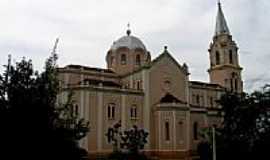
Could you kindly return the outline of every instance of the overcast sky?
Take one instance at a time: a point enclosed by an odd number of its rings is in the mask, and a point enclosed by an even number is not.
[[[180,64],[186,62],[190,68],[191,75],[190,80],[208,81],[208,75],[207,70],[209,66],[208,54],[207,50],[214,33],[215,21],[217,10],[217,0],[0,0],[0,19],[1,23],[0,42],[0,65],[6,64],[8,54],[12,54],[13,61],[19,60],[24,56],[33,60],[34,66],[38,70],[42,69],[45,60],[49,55],[56,38],[60,38],[59,46],[57,51],[59,55],[59,65],[76,64],[105,68],[106,66],[105,59],[106,53],[113,42],[125,34],[128,21],[131,25],[132,35],[139,37],[144,43],[154,59],[162,52],[164,44],[168,46],[169,51]],[[244,69],[243,74],[244,86],[246,91],[250,91],[263,85],[270,82],[270,20],[270,0],[222,0],[222,6],[229,27],[234,39],[237,43],[239,47],[240,63]],[[1,66],[0,71],[4,71]]]

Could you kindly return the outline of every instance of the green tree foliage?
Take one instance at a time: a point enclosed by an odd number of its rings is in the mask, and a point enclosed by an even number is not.
[[[143,149],[147,141],[148,134],[144,129],[140,129],[135,125],[130,129],[126,130],[122,132],[121,129],[121,122],[117,122],[113,127],[108,128],[108,132],[106,134],[109,143],[112,143],[114,147],[114,152],[111,156],[111,158],[120,159],[130,158],[133,159],[145,159],[147,158],[143,155],[139,153],[139,150]]]
[[[221,97],[219,101],[223,109],[224,115],[224,120],[222,128],[217,129],[220,131],[221,135],[217,137],[217,159],[265,159],[261,157],[268,156],[266,149],[270,144],[270,88],[267,84],[262,91],[256,91],[249,95],[247,94],[239,95],[231,93],[228,93]]]
[[[57,73],[56,63],[57,59],[57,55],[53,53],[46,61],[44,71],[40,73],[34,71],[31,60],[27,60],[24,58],[19,62],[14,65],[8,64],[4,73],[0,77],[0,125],[1,129],[0,136],[0,159],[56,159],[79,160],[86,156],[87,152],[78,146],[78,141],[85,136],[88,131],[88,123],[83,120],[78,118],[77,114],[71,113],[74,107],[71,96],[66,104],[57,105],[57,95],[59,91],[59,86],[56,71]],[[68,114],[70,116],[63,116]]]

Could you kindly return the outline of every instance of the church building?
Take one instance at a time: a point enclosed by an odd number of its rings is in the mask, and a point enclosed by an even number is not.
[[[148,140],[143,152],[155,157],[172,159],[176,158],[179,159],[189,157],[196,152],[197,146],[201,138],[199,133],[201,129],[207,126],[219,125],[222,121],[222,117],[220,113],[220,107],[216,102],[225,91],[230,91],[240,93],[243,91],[243,83],[241,77],[242,68],[239,64],[238,48],[236,43],[233,39],[226,22],[220,3],[218,3],[215,31],[209,47],[209,82],[192,81],[189,77],[189,69],[187,64],[181,64],[175,59],[166,46],[160,55],[156,59],[151,59],[151,55],[146,46],[139,38],[134,36],[128,28],[126,34],[113,43],[108,51],[106,56],[107,68],[97,68],[79,65],[68,65],[64,67],[58,68],[58,74],[62,91],[57,98],[61,101],[65,101],[69,90],[74,92],[74,99],[78,109],[79,115],[90,122],[90,131],[80,144],[88,151],[90,155],[107,154],[112,152],[112,146],[108,141],[105,135],[108,128],[121,121],[122,128],[128,129],[135,125],[146,130],[149,133]]]

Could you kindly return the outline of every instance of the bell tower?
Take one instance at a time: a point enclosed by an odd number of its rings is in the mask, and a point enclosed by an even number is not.
[[[218,11],[216,19],[216,23],[215,34],[209,48],[210,67],[208,70],[210,79],[210,83],[218,84],[224,87],[229,91],[239,93],[243,92],[243,84],[241,76],[242,69],[239,64],[238,48],[236,42],[232,39],[232,35],[231,35],[224,15],[222,9],[221,4],[222,3],[218,2]]]

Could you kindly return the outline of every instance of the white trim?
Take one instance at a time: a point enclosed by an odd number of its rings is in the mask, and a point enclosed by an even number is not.
[[[191,130],[190,126],[191,128],[190,123],[191,118],[190,115],[190,111],[187,111],[186,114],[186,137],[185,135],[186,139],[186,148],[188,151],[191,147],[190,142],[191,144],[190,140],[191,142],[190,136],[189,132],[190,134]]]
[[[178,150],[164,149],[160,149],[162,150],[156,149],[146,149],[144,150],[140,150],[143,152],[149,152],[153,151],[154,152],[177,152],[175,151],[180,152],[187,152],[190,150],[176,149]],[[110,149],[103,149],[103,150],[99,152],[95,151],[90,151],[87,153],[99,153],[106,152],[110,153],[114,150]]]
[[[122,130],[125,130],[127,126],[126,125],[126,106],[127,108],[126,103],[126,95],[122,94],[121,97],[121,123],[122,127],[121,125]]]
[[[176,120],[175,111],[173,111],[173,140],[172,138],[173,142],[173,148],[176,149],[176,141],[177,143],[176,138],[177,140],[176,135]]]
[[[103,94],[102,92],[98,92],[97,95],[98,100],[97,111],[97,151],[102,151],[102,148],[103,144],[102,146],[103,136],[103,124],[102,126],[103,122]]]
[[[85,111],[85,117],[86,121],[89,121],[90,123],[90,111],[89,113],[90,108],[90,104],[89,100],[90,96],[89,95],[89,91],[86,91],[86,95],[85,100],[86,100]],[[89,137],[88,139],[89,134],[85,137],[86,145],[85,143],[86,147],[85,149],[88,151],[89,149]]]
[[[79,117],[81,118],[85,118],[84,109],[85,111],[84,97],[85,93],[84,95],[84,90],[81,89],[79,93],[80,95],[80,102],[79,113]],[[84,148],[86,148],[86,140],[84,137],[80,142],[81,146]],[[84,78],[84,76],[82,73],[80,76],[80,81],[82,82]],[[83,85],[81,82],[81,86]]]
[[[142,78],[144,83],[143,87],[145,95],[144,98],[144,104],[143,108],[144,112],[143,113],[143,125],[145,129],[145,130],[149,132],[148,141],[148,142],[145,146],[146,149],[150,148],[151,144],[151,134],[154,134],[150,132],[150,115],[151,117],[150,112],[150,88],[149,83],[150,85],[149,78],[149,70],[143,70],[142,73]]]
[[[188,151],[190,150],[176,149],[175,150],[169,149],[160,149],[162,150],[154,149],[151,149],[147,150],[141,150],[144,151],[157,151],[161,152],[172,151]]]
[[[156,111],[158,112],[158,125],[159,125],[158,129],[158,133],[159,137],[158,135],[159,140],[159,144],[158,142],[159,145],[159,148],[161,148],[161,121],[160,123],[161,119],[161,112],[160,111]]]

